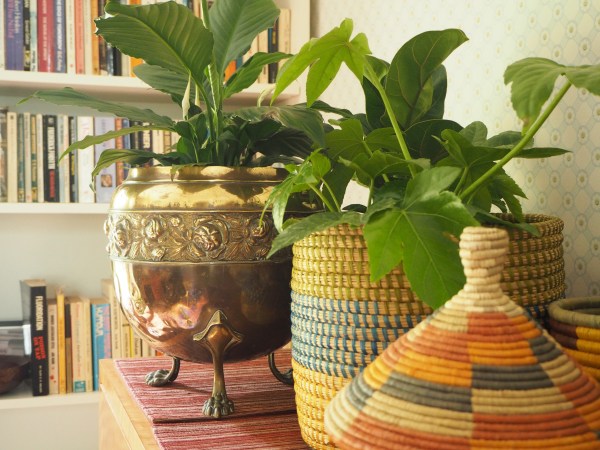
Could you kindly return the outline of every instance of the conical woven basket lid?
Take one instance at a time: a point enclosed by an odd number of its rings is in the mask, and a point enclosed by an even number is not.
[[[522,448],[553,449],[600,449],[600,386],[563,352],[556,342],[517,305],[501,292],[499,281],[508,242],[506,232],[498,229],[471,227],[464,230],[459,248],[468,281],[463,289],[425,321],[393,343],[357,377],[335,396],[325,412],[325,430],[336,444],[343,449],[495,449]]]

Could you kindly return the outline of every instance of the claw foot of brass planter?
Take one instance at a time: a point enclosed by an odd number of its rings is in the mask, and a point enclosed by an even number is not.
[[[243,336],[235,331],[229,324],[225,315],[222,311],[217,310],[213,315],[205,329],[193,336],[193,340],[198,342],[209,350],[212,357],[214,372],[212,395],[204,404],[203,411],[204,415],[212,416],[216,418],[229,415],[234,412],[234,404],[227,396],[223,368],[224,356],[229,348],[239,343],[243,340]]]
[[[125,316],[132,327],[156,350],[174,359],[171,370],[155,371],[147,376],[148,385],[161,386],[176,380],[180,361],[214,364],[214,378],[212,396],[204,406],[205,413],[216,418],[233,413],[233,403],[227,398],[223,364],[265,356],[286,344],[291,338],[290,282],[291,274],[291,251],[284,251],[266,258],[276,233],[271,215],[266,215],[261,219],[262,210],[270,193],[286,176],[287,171],[266,168],[185,167],[172,174],[169,167],[131,168],[127,179],[114,193],[105,225],[116,293]],[[299,202],[293,215],[301,215],[310,211]]]

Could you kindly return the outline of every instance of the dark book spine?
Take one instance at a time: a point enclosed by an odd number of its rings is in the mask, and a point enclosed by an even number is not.
[[[77,157],[78,153],[75,151],[68,154],[69,162],[69,175],[70,197],[70,201],[74,203],[78,202],[78,184],[77,161]],[[69,145],[77,141],[77,122],[76,117],[70,115],[68,120],[69,130]]]
[[[65,352],[66,374],[66,390],[68,393],[73,392],[72,363],[72,338],[71,315],[71,305],[66,302],[64,307],[65,313],[64,323],[65,329]]]
[[[44,115],[43,124],[43,133],[45,158],[44,159],[44,183],[45,201],[50,202],[58,202],[58,192],[57,155],[56,148],[57,144],[56,127],[56,116],[52,115]]]
[[[276,21],[272,27],[268,29],[268,53],[274,53],[278,51],[278,21]],[[270,63],[268,66],[268,83],[275,83],[277,75],[278,69],[278,63]]]
[[[32,391],[34,396],[49,395],[48,347],[46,286],[42,285],[30,285],[25,282],[21,282],[24,321],[30,325],[31,353],[31,369]]]
[[[23,0],[23,70],[27,71],[31,71],[31,40],[30,17],[30,2],[38,0]]]
[[[7,136],[7,115],[8,111],[7,108],[0,108],[0,202],[6,202],[8,197],[7,172],[8,139]]]

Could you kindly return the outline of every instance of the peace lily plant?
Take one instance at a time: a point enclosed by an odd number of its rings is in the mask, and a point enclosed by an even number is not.
[[[504,75],[505,83],[511,83],[513,107],[524,124],[523,132],[504,132],[489,138],[484,123],[476,122],[464,126],[443,117],[447,82],[444,60],[468,39],[462,31],[455,29],[424,32],[403,44],[390,63],[372,56],[366,36],[361,33],[352,37],[353,22],[348,19],[321,38],[310,40],[284,67],[278,77],[273,99],[308,68],[306,88],[308,106],[314,105],[344,64],[359,81],[365,101],[366,114],[356,114],[328,106],[340,118],[332,122],[335,128],[326,135],[325,144],[312,152],[301,165],[286,165],[290,175],[272,194],[269,202],[280,234],[273,244],[272,253],[318,231],[340,224],[362,226],[370,260],[371,279],[375,282],[401,263],[413,289],[421,299],[433,307],[438,307],[460,289],[465,281],[458,253],[457,238],[465,226],[503,221],[490,213],[492,206],[513,214],[518,222],[524,221],[519,197],[525,198],[524,192],[503,168],[513,157],[538,158],[562,154],[564,150],[553,148],[531,148],[533,137],[572,85],[600,95],[600,66],[567,67],[543,58],[527,58],[510,65]],[[325,209],[301,220],[283,220],[288,198],[298,192],[311,192]],[[365,204],[340,207],[351,179],[368,189],[368,199]],[[554,87],[559,76],[565,80],[556,92]],[[535,232],[533,227],[521,223],[522,228]]]
[[[101,100],[69,88],[38,91],[30,97],[62,105],[87,107],[144,124],[89,137],[71,144],[63,155],[123,135],[144,130],[163,130],[173,132],[180,137],[174,147],[162,155],[140,149],[110,149],[103,152],[92,175],[117,161],[140,165],[152,160],[175,169],[184,165],[267,166],[275,162],[298,162],[308,155],[313,141],[324,145],[323,117],[315,110],[298,105],[247,107],[229,113],[223,109],[224,101],[255,83],[263,67],[291,56],[280,52],[268,53],[258,52],[245,62],[229,79],[225,80],[225,70],[229,63],[245,55],[258,34],[273,25],[280,12],[272,0],[215,0],[209,10],[207,0],[201,0],[203,21],[195,16],[190,9],[173,1],[141,6],[130,6],[111,0],[105,6],[106,16],[96,19],[97,33],[109,44],[127,55],[142,59],[145,63],[134,68],[135,74],[152,88],[168,95],[181,109],[181,120],[176,120],[147,109]]]

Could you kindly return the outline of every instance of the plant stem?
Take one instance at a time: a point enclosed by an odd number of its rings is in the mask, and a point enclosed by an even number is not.
[[[328,209],[329,211],[334,212],[338,211],[340,210],[336,210],[318,188],[313,185],[310,185],[310,187],[316,194],[318,196]]]
[[[327,188],[327,189],[331,197],[332,198],[336,208],[336,211],[341,211],[341,207],[328,183],[323,179],[322,180],[323,185]]]
[[[379,93],[384,104],[385,109],[389,117],[398,142],[403,155],[406,160],[410,162],[413,158],[411,156],[403,136],[403,133],[399,126],[394,112],[384,88],[376,74],[370,65],[366,62],[365,66],[367,73],[367,77],[375,87]],[[415,168],[411,165],[408,166],[411,173],[412,178],[416,177],[417,172]]]
[[[520,153],[541,127],[572,85],[571,81],[567,81],[561,88],[545,109],[537,118],[513,149],[509,152],[491,168],[462,192],[459,196],[462,201],[470,196],[482,185],[487,181],[506,164]]]

